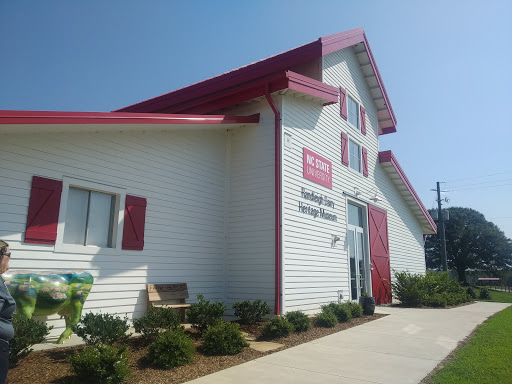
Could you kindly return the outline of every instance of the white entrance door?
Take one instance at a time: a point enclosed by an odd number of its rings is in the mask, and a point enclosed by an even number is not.
[[[369,271],[369,263],[365,245],[365,234],[363,216],[363,208],[349,203],[348,206],[348,230],[347,239],[349,259],[351,300],[358,300],[364,292],[370,293],[368,282]]]

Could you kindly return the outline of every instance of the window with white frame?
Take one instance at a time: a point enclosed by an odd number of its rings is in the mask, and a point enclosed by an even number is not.
[[[351,140],[349,140],[349,167],[354,170],[360,173],[361,173],[362,169],[361,162],[361,148],[358,144]]]
[[[352,97],[348,96],[347,99],[347,108],[348,120],[350,124],[359,129],[359,105]]]
[[[116,219],[116,195],[70,186],[67,195],[67,205],[63,238],[63,243],[87,246],[93,246],[111,248],[113,247],[113,242]]]

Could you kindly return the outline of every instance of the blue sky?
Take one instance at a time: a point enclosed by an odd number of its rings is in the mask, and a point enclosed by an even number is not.
[[[427,208],[435,207],[435,181],[444,181],[445,196],[451,201],[444,206],[466,206],[482,212],[512,239],[512,120],[508,114],[512,100],[512,72],[509,67],[512,60],[512,1],[461,1],[266,1],[7,1],[0,1],[0,109],[82,111],[110,111],[181,87],[312,41],[322,36],[358,27],[364,27],[398,121],[398,132],[382,137],[381,150],[392,149]]]

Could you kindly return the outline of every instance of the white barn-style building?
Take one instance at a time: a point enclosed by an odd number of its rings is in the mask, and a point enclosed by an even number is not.
[[[83,310],[139,317],[147,309],[146,283],[186,282],[193,302],[198,293],[227,304],[246,299],[264,299],[280,314],[299,309],[311,314],[318,311],[321,305],[338,300],[357,300],[364,291],[375,296],[378,304],[391,301],[389,285],[393,270],[425,271],[424,235],[436,233],[436,226],[391,151],[379,151],[379,136],[396,132],[396,119],[363,29],[359,28],[321,38],[303,46],[149,100],[111,112],[68,112],[0,111],[0,133],[3,141],[0,153],[0,238],[9,242],[13,253],[10,270],[89,270],[96,280]],[[51,316],[49,323],[56,326],[54,333],[62,332],[63,321]]]

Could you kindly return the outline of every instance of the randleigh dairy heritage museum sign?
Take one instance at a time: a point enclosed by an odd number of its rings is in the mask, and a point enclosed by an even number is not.
[[[318,217],[330,221],[337,222],[337,216],[328,212],[326,212],[324,208],[321,208],[322,204],[324,206],[330,207],[334,209],[334,202],[324,195],[315,193],[314,191],[309,191],[302,187],[301,190],[301,197],[316,203],[319,207],[312,206],[299,201],[299,211],[305,214],[312,215],[315,219]]]

